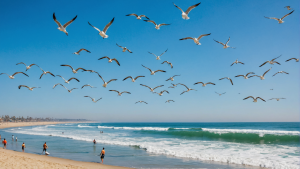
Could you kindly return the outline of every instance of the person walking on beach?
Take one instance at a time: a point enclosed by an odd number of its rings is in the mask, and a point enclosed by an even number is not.
[[[48,145],[47,147],[46,141],[43,146],[43,150],[42,154],[45,150],[45,156],[47,151]]]
[[[6,149],[6,146],[7,142],[5,138],[4,138],[3,142],[2,142],[4,146],[3,145],[3,149]]]
[[[25,143],[23,141],[22,148],[22,152],[24,152],[25,148]]]
[[[105,151],[103,146],[103,149],[100,154],[101,162],[102,160],[101,164],[103,164],[103,160],[105,155]]]

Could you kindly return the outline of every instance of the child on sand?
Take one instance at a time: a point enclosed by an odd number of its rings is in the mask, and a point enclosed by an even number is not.
[[[4,138],[3,142],[2,142],[4,146],[3,145],[3,149],[6,149],[6,146],[7,142],[5,138]]]
[[[25,143],[23,141],[22,148],[22,152],[24,152],[25,148]]]

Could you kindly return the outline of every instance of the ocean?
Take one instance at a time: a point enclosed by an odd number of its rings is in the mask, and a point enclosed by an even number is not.
[[[104,146],[107,154],[104,159],[105,164],[139,168],[251,168],[291,168],[300,169],[300,122],[266,122],[260,123],[85,123],[75,124],[76,123],[41,126],[24,127],[4,129],[0,130],[1,137],[8,140],[8,149],[12,149],[17,151],[21,151],[21,146],[24,141],[26,145],[26,152],[38,154],[42,154],[42,146],[45,141],[49,148],[50,156],[65,158],[82,161],[100,162],[99,154]],[[18,136],[18,142],[11,141],[11,135]],[[92,140],[96,138],[97,144],[93,144]]]

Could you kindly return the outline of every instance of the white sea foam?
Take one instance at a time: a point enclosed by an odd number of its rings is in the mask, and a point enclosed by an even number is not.
[[[279,135],[296,135],[300,136],[300,132],[298,131],[292,131],[274,130],[261,130],[243,129],[218,129],[202,128],[203,131],[206,131],[218,134],[233,133],[238,133],[249,134],[249,133],[253,134],[257,134],[261,137],[262,137],[266,134]]]
[[[87,128],[93,128],[95,126],[84,126],[78,125],[78,127],[82,128],[86,127]]]
[[[170,129],[169,127],[116,127],[102,126],[98,126],[98,128],[103,128],[112,129],[116,129],[131,130],[151,130],[162,131],[166,131]],[[189,129],[187,128],[176,128],[179,129]]]

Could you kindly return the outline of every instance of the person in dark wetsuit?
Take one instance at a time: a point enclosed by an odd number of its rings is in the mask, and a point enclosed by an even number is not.
[[[103,149],[100,154],[101,162],[102,160],[101,164],[103,164],[103,160],[105,155],[105,151],[103,146]]]

